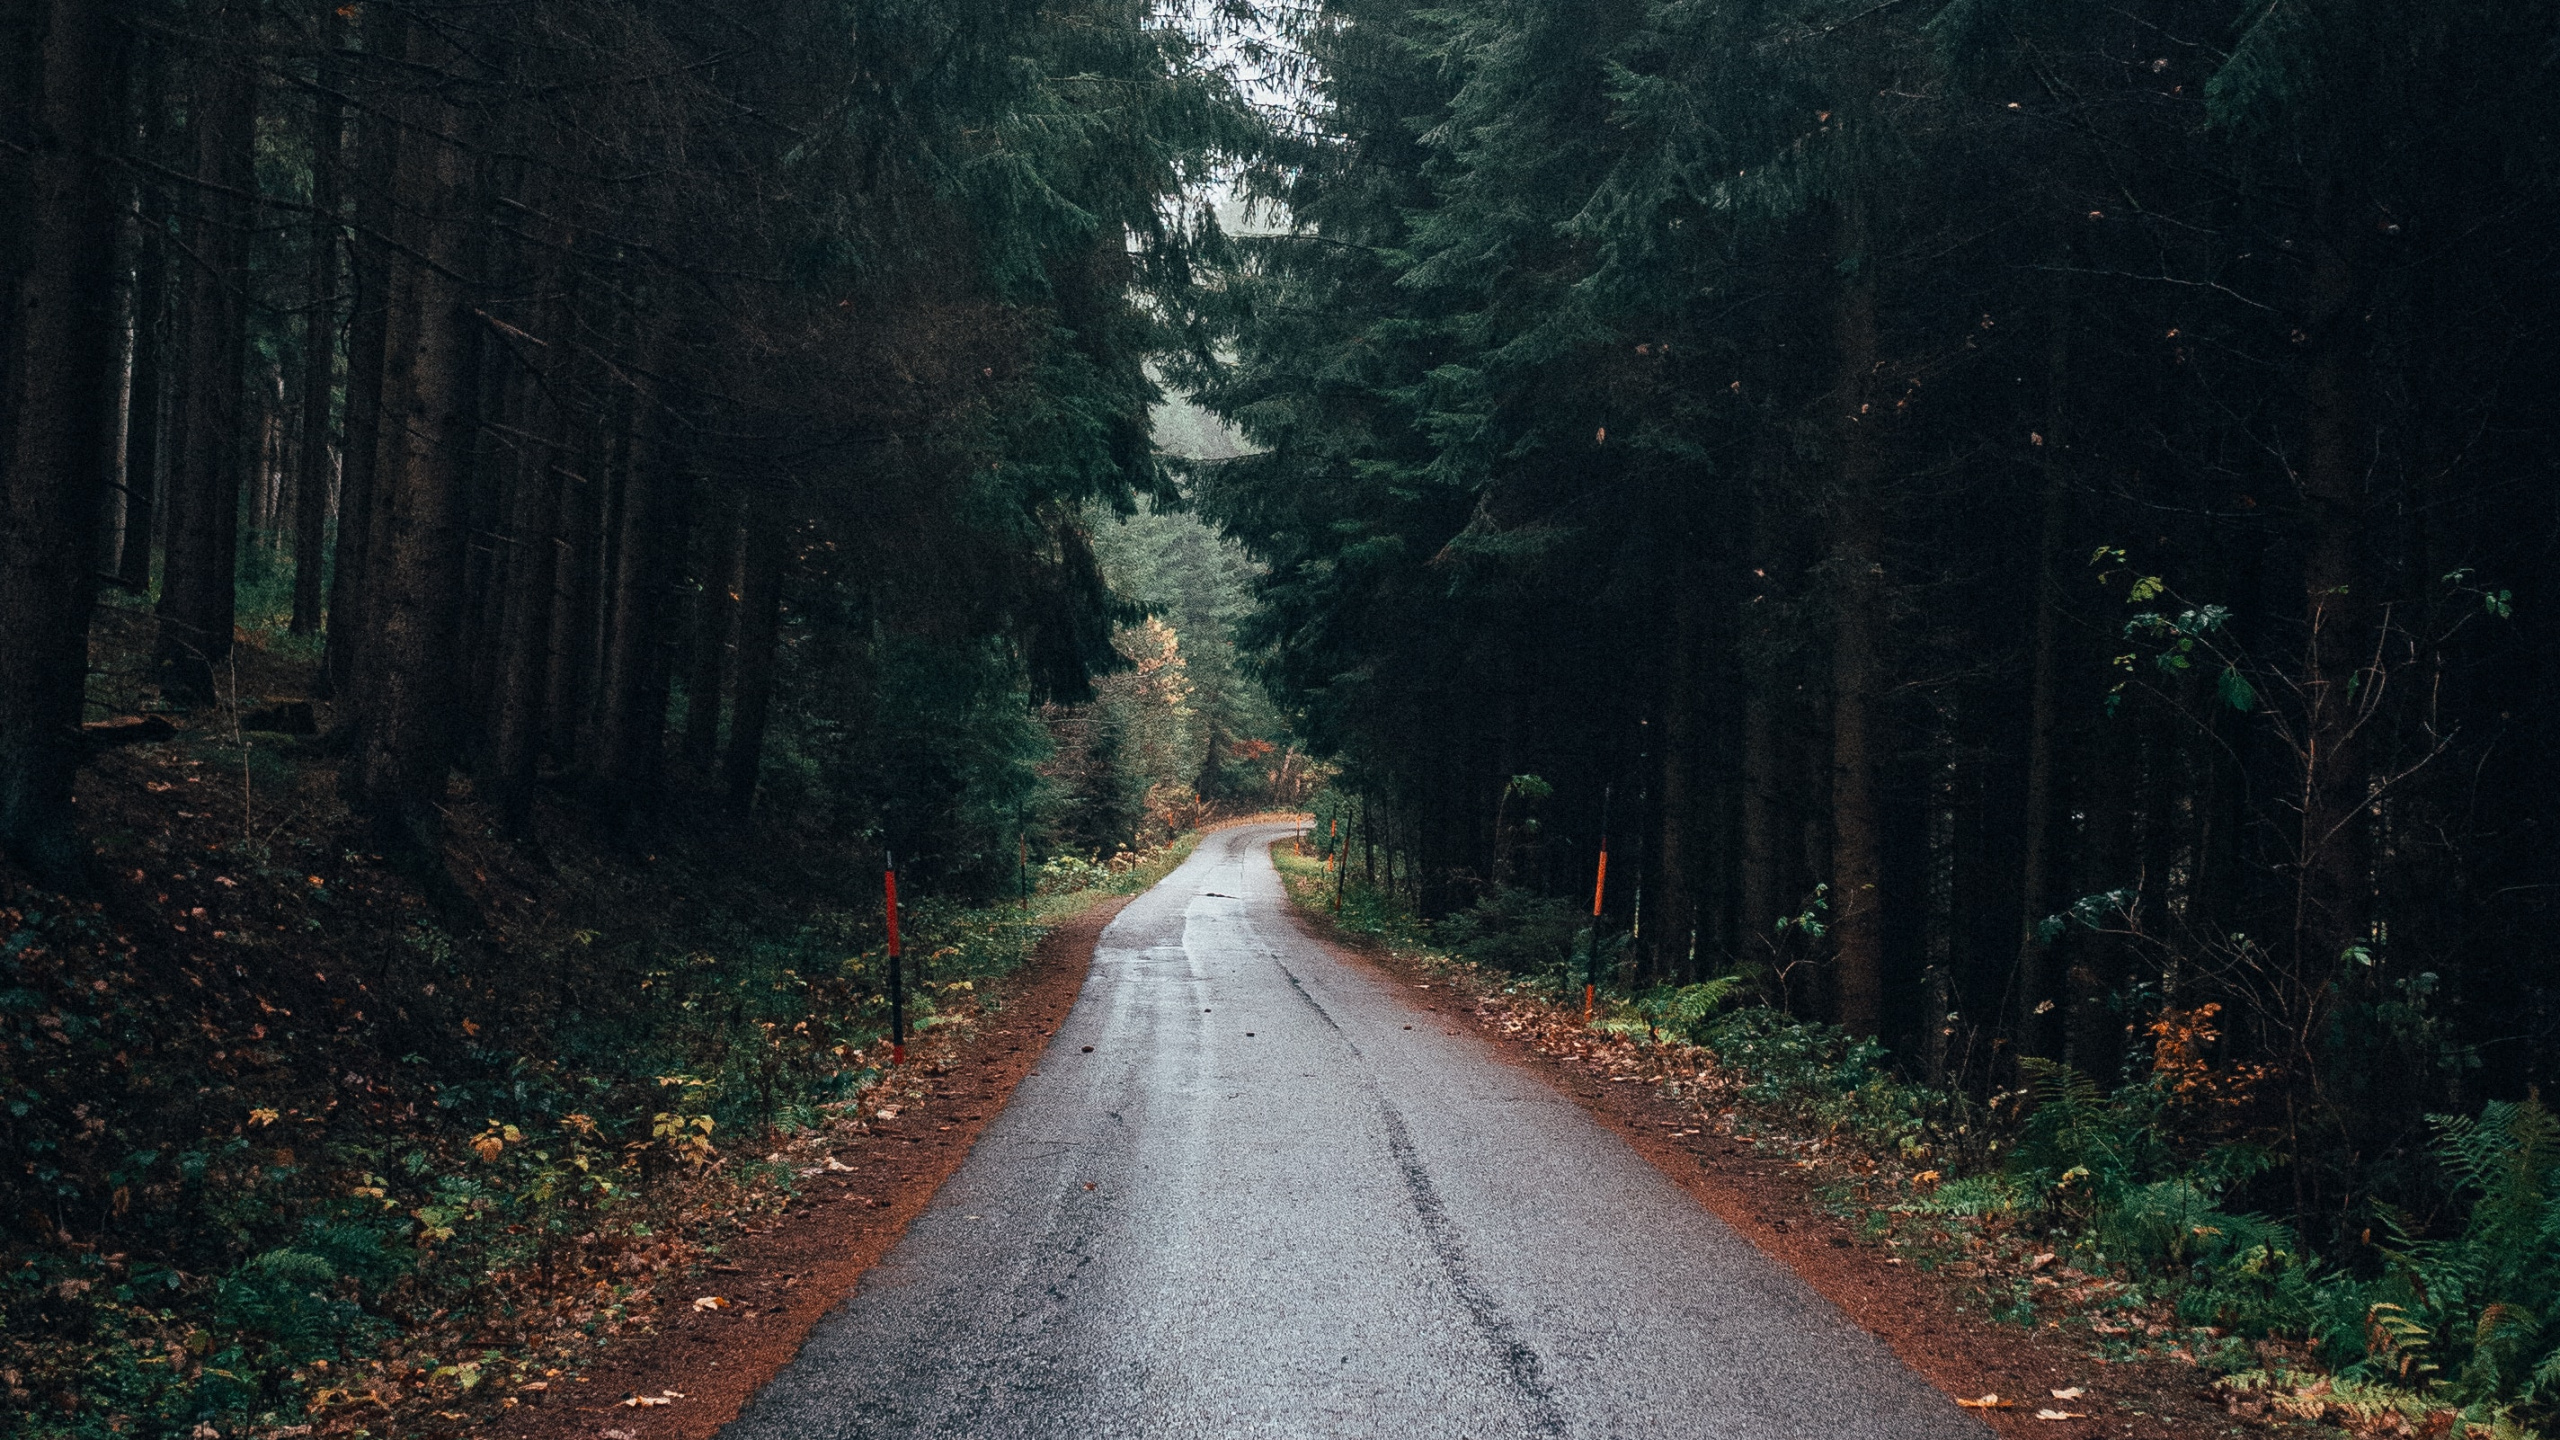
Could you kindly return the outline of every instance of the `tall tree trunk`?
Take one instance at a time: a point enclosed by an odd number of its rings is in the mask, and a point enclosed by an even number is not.
[[[354,237],[349,253],[353,298],[347,345],[348,358],[337,525],[331,563],[323,676],[329,694],[352,697],[359,654],[369,634],[365,609],[368,547],[372,540],[374,480],[380,462],[383,385],[390,341],[394,211],[392,191],[403,141],[388,96],[380,93],[358,127]],[[407,18],[397,7],[375,7],[366,13],[361,40],[377,71],[391,68],[405,51]]]
[[[141,243],[139,217],[134,201],[136,186],[120,179],[117,186],[117,216],[113,257],[114,297],[111,313],[113,341],[110,433],[103,464],[101,531],[95,564],[101,581],[121,580],[124,546],[132,515],[129,467],[130,420],[138,306],[137,282]],[[110,144],[120,147],[131,143],[133,40],[127,38],[110,65],[117,84],[106,98]]]
[[[485,333],[474,414],[481,418],[465,470],[465,565],[457,663],[465,694],[483,699],[459,714],[458,753],[486,767],[503,667],[506,609],[514,594],[511,571],[522,559],[513,526],[525,486],[540,483],[548,447],[541,438],[545,428],[544,382],[512,338]],[[553,279],[527,266],[524,246],[480,230],[469,273],[482,278],[490,295],[555,292]],[[523,184],[512,163],[485,165],[478,193],[499,198],[500,211],[510,209]]]
[[[629,821],[651,807],[655,801],[665,734],[664,648],[669,593],[664,558],[672,525],[670,492],[677,480],[667,472],[667,457],[658,438],[663,424],[654,393],[635,395],[623,482],[624,496],[617,535],[599,737],[601,794],[609,810]]]
[[[750,498],[748,523],[742,559],[734,691],[729,742],[722,769],[731,807],[742,814],[751,808],[758,783],[762,746],[774,693],[784,574],[789,555],[790,538],[782,497],[768,485],[759,486]]]
[[[1876,261],[1869,248],[1862,201],[1853,197],[1842,206],[1840,256],[1850,272],[1836,310],[1838,379],[1833,396],[1841,438],[1831,567],[1834,598],[1831,777],[1833,824],[1831,915],[1837,970],[1838,1023],[1857,1036],[1877,1036],[1883,1023],[1882,822],[1877,786],[1878,747],[1875,710],[1884,678],[1877,650],[1883,603],[1882,436],[1886,415],[1872,403],[1879,354]]]
[[[468,237],[463,211],[465,159],[452,141],[462,118],[450,100],[425,96],[414,103],[416,124],[400,148],[395,184],[402,201],[404,252],[394,263],[376,474],[373,479],[363,615],[368,634],[355,671],[357,749],[348,773],[352,799],[384,843],[417,860],[441,851],[440,805],[446,791],[452,754],[456,638],[461,600],[465,482],[474,424],[476,330],[469,324],[459,283]],[[405,51],[413,70],[432,72],[458,59],[423,26],[412,26]]]
[[[1359,823],[1364,857],[1364,880],[1374,893],[1378,885],[1377,863],[1377,830],[1374,813],[1375,807],[1370,798],[1363,796]]]
[[[123,537],[117,553],[116,572],[126,586],[139,592],[150,585],[156,505],[166,467],[168,426],[167,379],[172,326],[168,311],[168,258],[165,207],[157,185],[139,186],[136,201],[138,231],[134,283],[133,345],[128,390],[124,476]],[[161,99],[146,88],[144,104],[157,109]]]
[[[1743,716],[1741,824],[1742,838],[1740,924],[1745,952],[1756,956],[1775,935],[1775,925],[1781,917],[1785,826],[1779,788],[1783,782],[1776,703],[1763,676],[1747,677]]]
[[[590,693],[588,658],[592,653],[602,501],[592,444],[577,455],[586,473],[562,473],[548,668],[545,749],[556,764],[567,770],[579,763],[583,708]]]
[[[13,447],[19,369],[24,362],[19,331],[21,286],[25,282],[37,200],[33,192],[32,163],[36,150],[35,135],[42,122],[43,81],[41,60],[48,22],[48,6],[29,0],[14,0],[0,7],[0,66],[0,302],[0,387],[0,447]],[[0,448],[0,455],[14,455],[14,448]]]
[[[482,700],[456,714],[456,755],[466,762],[486,763],[504,654],[505,609],[513,593],[510,571],[518,560],[512,526],[524,486],[538,482],[542,446],[527,438],[538,432],[539,382],[508,346],[493,337],[480,352],[474,413],[480,420],[465,468],[463,598],[457,640],[457,680],[464,694]],[[487,268],[474,266],[470,273],[509,285],[524,283],[493,255]]]
[[[687,764],[706,775],[717,761],[722,684],[727,650],[734,627],[741,530],[735,519],[735,504],[724,497],[705,495],[705,522],[701,528],[702,565],[695,602],[691,662],[686,683],[686,716],[682,748]]]
[[[254,187],[255,79],[249,60],[257,24],[256,0],[222,0],[213,21],[219,44],[198,62],[189,119],[196,145],[194,210],[199,218],[189,227],[190,264],[185,286],[188,321],[182,397],[184,445],[173,457],[155,666],[166,694],[193,704],[213,697],[212,667],[229,656],[235,619],[237,526],[243,468],[251,462],[243,419],[246,349],[245,261]]]
[[[549,688],[559,547],[557,540],[563,479],[553,456],[540,456],[519,481],[509,532],[508,598],[504,614],[496,711],[492,727],[490,766],[496,807],[507,832],[519,836],[528,833]]]
[[[9,643],[0,646],[0,851],[51,884],[69,887],[83,879],[86,851],[74,824],[73,781],[79,757],[100,478],[114,414],[115,346],[112,323],[117,189],[110,154],[117,140],[115,9],[96,0],[52,0],[31,7],[43,28],[24,123],[6,117],[27,143],[0,174],[20,187],[24,204],[10,207],[13,281],[6,290],[6,399],[0,399],[0,438],[7,442],[8,472],[0,480],[0,616],[9,617]]]
[[[339,232],[338,209],[343,123],[334,53],[343,39],[344,21],[336,8],[322,7],[321,52],[310,135],[312,219],[303,354],[300,455],[295,490],[292,634],[309,635],[318,631],[322,622],[325,530],[333,469],[331,462],[332,402],[335,390],[336,320]]]
[[[1658,898],[1648,937],[1652,975],[1661,980],[1686,980],[1696,923],[1697,876],[1691,839],[1695,835],[1700,787],[1696,772],[1700,686],[1701,577],[1691,565],[1675,569],[1663,701],[1661,792],[1655,862]]]
[[[2070,498],[2065,481],[2064,452],[2071,436],[2068,403],[2069,349],[2073,320],[2066,293],[2057,297],[2047,355],[2047,411],[2040,448],[2042,491],[2029,700],[2024,839],[2020,878],[2021,909],[2011,1001],[2016,1048],[2022,1056],[2055,1057],[2062,1029],[2054,1009],[2058,1001],[2049,947],[2038,934],[2042,921],[2059,907],[2054,890],[2058,728],[2060,723],[2062,580],[2058,562],[2069,524]]]
[[[253,545],[270,554],[277,550],[276,535],[281,521],[288,456],[284,433],[284,379],[280,363],[271,359],[260,381],[256,411],[256,462],[251,472],[253,489],[250,509]],[[261,556],[258,568],[265,569],[271,561]]]

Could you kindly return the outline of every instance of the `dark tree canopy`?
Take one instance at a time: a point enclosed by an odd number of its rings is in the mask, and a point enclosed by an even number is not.
[[[2438,1111],[2553,1079],[2555,835],[2554,341],[2553,15],[2530,5],[1903,4],[1344,0],[1307,18],[1308,122],[1248,187],[1283,219],[1222,294],[1233,357],[1188,376],[1261,450],[1208,470],[1204,503],[1269,568],[1255,625],[1273,684],[1414,852],[1418,903],[1447,914],[1509,886],[1587,899],[1603,803],[1610,805],[1621,979],[1650,985],[1745,970],[1791,1009],[1885,1039],[1912,1074],[1998,1087],[2031,1055],[2113,1077],[2163,1010],[2222,1006],[2232,1053],[2272,1068],[2296,1213],[2340,1223]]]

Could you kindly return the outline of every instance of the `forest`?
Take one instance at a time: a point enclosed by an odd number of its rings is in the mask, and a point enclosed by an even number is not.
[[[1231,350],[1187,377],[1257,448],[1202,475],[1200,503],[1269,568],[1246,632],[1319,751],[1338,756],[1393,881],[1426,916],[1483,907],[1502,926],[1589,909],[1604,830],[1612,858],[1601,945],[1549,924],[1605,982],[1638,989],[1745,972],[1779,1006],[1883,1043],[1911,1075],[1989,1096],[2031,1061],[2059,1061],[2107,1086],[2147,1070],[2164,1016],[2208,1017],[2216,1060],[2257,1077],[2226,1120],[2283,1158],[2254,1196],[2324,1242],[2369,1232],[2377,1206],[2422,1194],[2429,1116],[2549,1085],[2560,1049],[2554,684],[2560,683],[2552,373],[2560,208],[2548,136],[2560,25],[2528,4],[2280,4],[1364,3],[1347,0],[1309,43],[1322,100],[1247,183],[1292,226],[1262,239],[1221,295]]]
[[[2341,1275],[2377,1276],[2460,1227],[2482,1183],[2444,1148],[2451,1117],[2506,1116],[2538,1188],[2560,1047],[2560,406],[2560,12],[2521,0],[1197,0],[564,0],[505,8],[438,0],[5,0],[0,32],[0,1135],[10,1330],[68,1337],[11,1397],[66,1396],[56,1434],[107,1434],[107,1390],[134,1415],[281,1415],[325,1388],[299,1357],[332,1325],[462,1313],[486,1274],[612,1235],[628,1193],[534,1173],[474,1210],[437,1177],[497,1136],[598,1134],[627,1147],[632,1184],[706,1164],[713,1126],[788,1128],[877,1072],[880,866],[895,855],[959,978],[1028,946],[986,908],[1120,882],[1212,817],[1315,802],[1334,886],[1587,1007],[1743,1006],[2003,1135],[2025,1109],[2171,1094],[2160,1160]],[[2560,1201],[2535,1200],[2523,1265],[2432,1319],[2505,1404],[2560,1398]],[[220,1317],[238,1393],[158,1388],[116,1344]],[[344,1200],[346,1176],[402,1215],[486,1215],[426,1262]],[[197,1308],[158,1322],[78,1297],[147,1275]],[[303,1162],[256,1131],[311,1108]]]

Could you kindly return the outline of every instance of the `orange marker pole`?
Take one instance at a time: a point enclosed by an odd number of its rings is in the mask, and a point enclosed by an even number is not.
[[[1604,786],[1598,853],[1587,956],[1584,1016],[1587,1025],[1594,1011],[1598,954],[1608,862],[1608,819],[1612,787]]]
[[[886,899],[887,946],[890,964],[890,995],[893,1022],[892,1043],[892,1065],[903,1065],[905,1029],[903,1010],[903,984],[896,871],[893,853],[884,852],[884,887]]]

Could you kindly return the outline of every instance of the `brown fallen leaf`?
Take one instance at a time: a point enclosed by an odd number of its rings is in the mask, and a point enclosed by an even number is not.
[[[2057,1400],[2070,1401],[2082,1398],[2086,1392],[2083,1387],[2074,1386],[2066,1389],[2053,1389],[2049,1391],[2052,1398]]]
[[[2088,1417],[2082,1412],[2071,1412],[2048,1408],[2040,1408],[2034,1417],[2041,1421],[2062,1421]]]
[[[1956,1403],[1961,1407],[1972,1409],[1995,1409],[2016,1408],[2016,1402],[2002,1399],[1997,1393],[1988,1393],[1977,1399],[1958,1399]]]
[[[715,1311],[730,1308],[731,1302],[722,1296],[709,1295],[695,1298],[692,1303],[693,1309],[698,1312],[707,1311]]]

